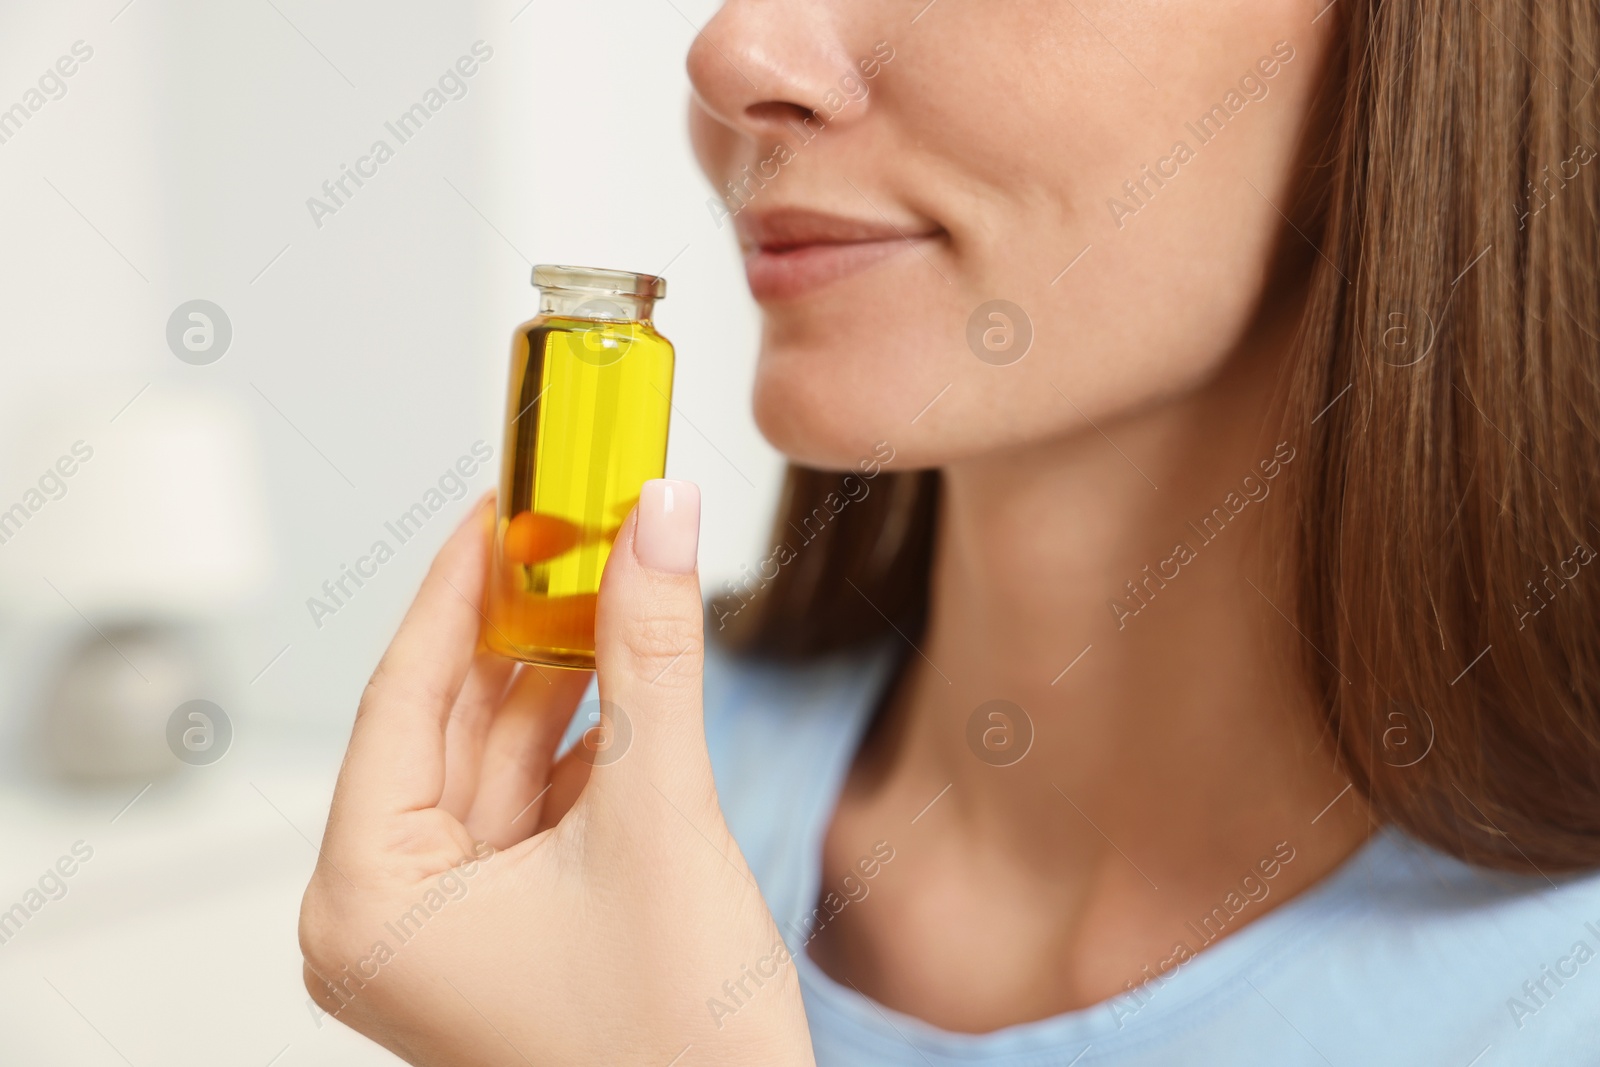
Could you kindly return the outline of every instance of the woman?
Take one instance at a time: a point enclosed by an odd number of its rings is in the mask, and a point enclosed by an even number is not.
[[[611,555],[598,614],[599,693],[610,738],[556,755],[587,675],[523,672],[473,652],[484,536],[471,521],[446,545],[363,699],[301,927],[310,989],[322,1007],[416,1063],[1538,1064],[1593,1047],[1599,1001],[1600,736],[1596,476],[1600,469],[1600,190],[1589,165],[1600,130],[1600,14],[1593,1],[1311,2],[728,0],[691,49],[693,143],[739,236],[765,323],[754,406],[764,433],[793,460],[772,550],[703,617],[695,566],[699,494],[686,483],[652,482]]]

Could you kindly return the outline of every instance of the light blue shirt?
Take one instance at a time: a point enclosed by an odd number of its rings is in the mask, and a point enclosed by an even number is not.
[[[842,783],[899,652],[887,647],[790,668],[735,658],[711,648],[706,671],[706,732],[722,808],[797,963],[819,1066],[868,1064],[944,1066],[999,1063],[1011,1067],[1209,1067],[1364,1067],[1375,1064],[1499,1067],[1503,1065],[1600,1064],[1600,874],[1549,880],[1474,869],[1391,829],[1377,834],[1322,882],[1246,924],[1137,991],[1086,1008],[980,1035],[951,1033],[877,1004],[825,975],[802,949],[817,924],[821,847]],[[931,831],[908,823],[902,836]]]

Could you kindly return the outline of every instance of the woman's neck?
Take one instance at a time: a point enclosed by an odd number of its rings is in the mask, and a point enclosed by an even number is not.
[[[952,1028],[980,1030],[1106,999],[1176,964],[1176,945],[1199,950],[1319,879],[1349,854],[1369,832],[1369,816],[1337,768],[1297,669],[1307,645],[1283,612],[1289,603],[1260,536],[1295,470],[1296,444],[1262,435],[1271,375],[1238,366],[1206,389],[1139,418],[1108,423],[1018,453],[989,456],[945,469],[928,625],[854,768],[829,838],[827,865],[848,864],[869,836],[887,839],[900,856],[880,896],[906,895],[901,906],[861,907],[836,937],[811,949],[818,961],[896,1006]],[[929,899],[998,916],[996,940],[970,946],[930,931]],[[1002,994],[973,997],[973,965]]]

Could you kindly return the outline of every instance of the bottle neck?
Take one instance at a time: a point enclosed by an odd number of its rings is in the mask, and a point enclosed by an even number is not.
[[[540,288],[539,313],[543,315],[608,321],[649,323],[651,319],[655,298],[635,295],[553,287]]]

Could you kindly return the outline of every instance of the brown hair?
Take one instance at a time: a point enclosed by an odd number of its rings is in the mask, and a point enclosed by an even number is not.
[[[1298,357],[1287,364],[1286,437],[1302,445],[1285,517],[1295,623],[1308,639],[1304,666],[1346,770],[1378,816],[1442,850],[1483,866],[1550,872],[1600,866],[1600,530],[1594,505],[1600,472],[1600,177],[1590,172],[1600,131],[1600,8],[1591,0],[1343,0],[1344,34],[1326,85],[1328,139],[1313,155],[1319,233]],[[846,507],[754,597],[719,600],[724,639],[737,650],[805,658],[898,630],[914,639],[925,615],[938,473],[883,473],[871,494]],[[787,532],[858,475],[789,468],[776,529]]]

